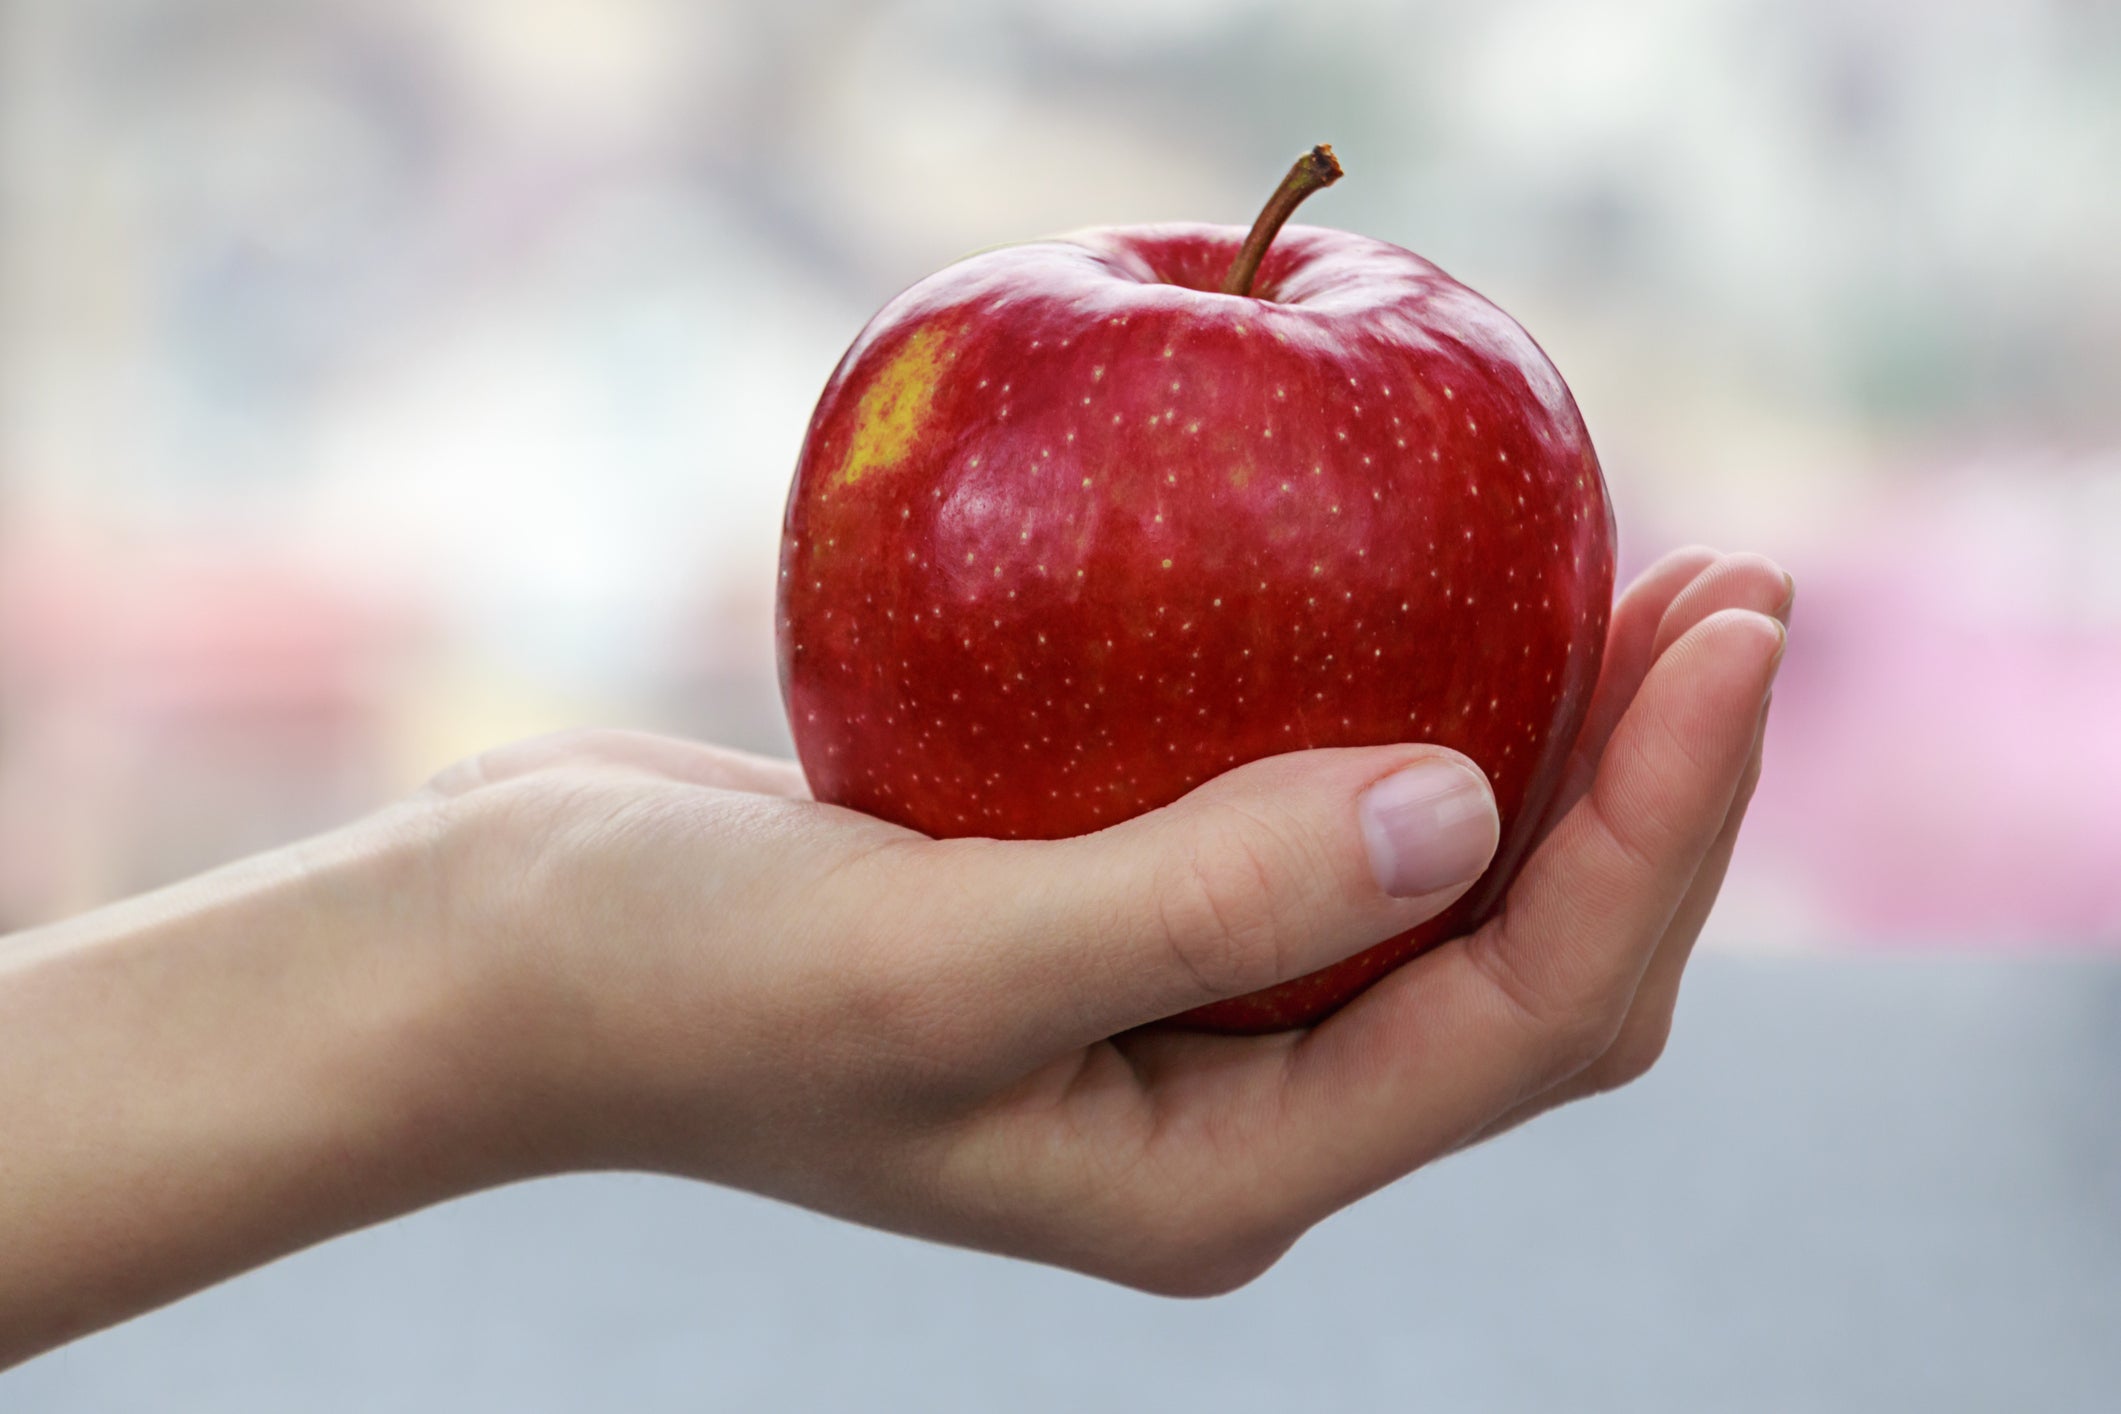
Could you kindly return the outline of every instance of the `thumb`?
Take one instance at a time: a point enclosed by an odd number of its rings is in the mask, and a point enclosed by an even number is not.
[[[1500,830],[1491,789],[1477,766],[1457,752],[1423,745],[1310,751],[1269,758],[1230,771],[1165,807],[1091,835],[1043,842],[989,842],[959,861],[958,895],[982,911],[983,958],[999,971],[992,986],[1046,1014],[1018,1018],[1027,1031],[1064,1046],[1082,1045],[1204,1004],[1245,994],[1325,967],[1440,913],[1460,896],[1491,861]]]

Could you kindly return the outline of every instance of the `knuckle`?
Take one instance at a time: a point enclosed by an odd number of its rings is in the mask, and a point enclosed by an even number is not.
[[[458,760],[430,776],[421,788],[421,792],[431,797],[446,800],[466,795],[486,784],[489,779],[485,753],[481,753]]]
[[[1787,592],[1787,583],[1781,566],[1768,556],[1757,552],[1743,551],[1728,556],[1725,561],[1730,575],[1739,580],[1742,597],[1747,605],[1758,604],[1763,612],[1770,612],[1780,605]]]
[[[1108,1275],[1121,1283],[1150,1294],[1183,1299],[1211,1298],[1239,1290],[1270,1270],[1293,1245],[1298,1234],[1285,1232],[1280,1226],[1180,1219],[1155,1225],[1153,1232],[1139,1235]]]
[[[1620,1030],[1619,1022],[1603,1007],[1593,1007],[1570,1013],[1551,1030],[1548,1057],[1556,1080],[1587,1074],[1602,1063],[1613,1047]]]
[[[1263,839],[1254,822],[1231,820],[1219,824],[1163,871],[1158,890],[1161,930],[1176,964],[1206,993],[1218,996],[1239,995],[1280,981],[1283,974],[1281,941],[1283,904],[1275,861],[1276,845]]]
[[[447,767],[428,781],[426,789],[435,795],[454,796],[524,778],[609,760],[619,755],[619,742],[627,733],[605,728],[573,727],[491,748]]]
[[[1595,783],[1585,798],[1589,816],[1626,877],[1658,877],[1664,870],[1664,857],[1682,830],[1678,823],[1667,819],[1658,802],[1635,798],[1615,802],[1610,791]],[[1694,764],[1685,744],[1664,734],[1691,772]]]
[[[1213,1264],[1186,1263],[1153,1267],[1136,1276],[1122,1278],[1122,1283],[1147,1294],[1179,1299],[1206,1299],[1230,1294],[1248,1285],[1270,1268],[1272,1262],[1239,1264],[1224,1262]]]
[[[1539,1080],[1552,1085],[1585,1074],[1600,1063],[1622,1035],[1632,991],[1620,987],[1603,988],[1589,995],[1566,995],[1550,981],[1530,975],[1515,953],[1500,941],[1505,931],[1491,926],[1468,940],[1468,955],[1528,1034],[1529,1054],[1538,1058]]]
[[[1663,1056],[1669,1039],[1669,1022],[1645,1020],[1625,1026],[1612,1045],[1596,1064],[1592,1076],[1595,1088],[1601,1091],[1617,1090],[1646,1076]]]
[[[614,729],[589,726],[575,726],[561,729],[519,744],[517,749],[525,768],[538,769],[589,761],[601,761],[617,753],[623,733]]]

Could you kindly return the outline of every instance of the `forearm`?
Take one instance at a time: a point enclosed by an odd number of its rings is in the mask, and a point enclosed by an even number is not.
[[[0,941],[0,1367],[313,1242],[513,1175],[508,1140],[481,1118],[483,1082],[475,1055],[477,985],[435,932],[433,867],[415,806],[48,929]]]

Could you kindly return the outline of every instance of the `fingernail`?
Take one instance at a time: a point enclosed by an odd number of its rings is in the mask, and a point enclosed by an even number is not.
[[[1359,801],[1358,814],[1374,877],[1383,891],[1395,897],[1411,897],[1450,888],[1476,878],[1491,858],[1500,831],[1494,802],[1484,780],[1464,765],[1447,759],[1429,760],[1384,778],[1368,788]]]

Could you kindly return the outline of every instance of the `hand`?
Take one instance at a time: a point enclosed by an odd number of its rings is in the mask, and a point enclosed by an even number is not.
[[[1042,1260],[1167,1294],[1224,1292],[1260,1273],[1319,1218],[1457,1147],[1646,1069],[1663,1045],[1687,954],[1714,900],[1754,778],[1790,583],[1770,562],[1689,550],[1662,561],[1617,604],[1603,676],[1553,822],[1493,923],[1415,959],[1311,1031],[1242,1039],[1140,1028],[1144,1023],[1311,971],[1438,913],[1486,866],[1496,829],[1486,784],[1463,758],[1423,745],[1298,753],[1232,771],[1171,806],[1090,837],[1045,843],[939,841],[806,799],[792,766],[655,738],[596,732],[507,747],[447,772],[419,797],[335,832],[0,944],[0,1367],[309,1243],[484,1186],[569,1168],[640,1165],[731,1183],[888,1228]]]
[[[1545,835],[1492,923],[1414,960],[1313,1030],[1242,1038],[1136,1029],[1144,1023],[1310,971],[1435,915],[1486,866],[1496,829],[1486,783],[1463,757],[1420,745],[1299,753],[1235,769],[1171,806],[1092,836],[1053,842],[939,841],[808,799],[794,766],[651,737],[597,731],[519,744],[453,768],[434,783],[433,868],[446,962],[488,999],[457,1043],[504,1113],[482,1131],[508,1135],[521,1169],[642,1166],[738,1185],[877,1226],[1062,1265],[1159,1293],[1221,1293],[1258,1276],[1321,1217],[1441,1156],[1559,1103],[1634,1079],[1662,1050],[1685,962],[1719,888],[1758,769],[1768,690],[1784,641],[1791,582],[1768,560],[1690,549],[1665,558],[1621,597],[1587,728]]]

